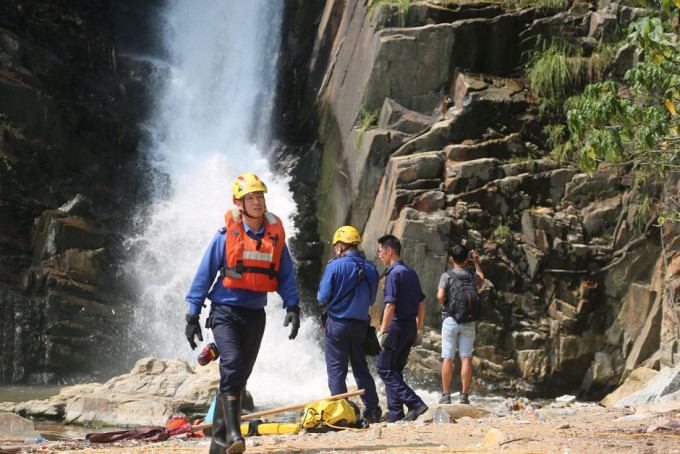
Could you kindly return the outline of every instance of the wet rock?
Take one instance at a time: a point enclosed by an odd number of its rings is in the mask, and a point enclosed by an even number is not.
[[[103,384],[95,383],[64,387],[58,395],[43,401],[33,401],[14,403],[10,402],[0,403],[0,411],[12,411],[26,416],[39,417],[51,416],[53,418],[63,419],[66,423],[87,425],[97,423],[123,426],[136,425],[164,425],[174,413],[183,413],[193,417],[203,416],[209,407],[219,386],[219,375],[215,362],[200,371],[196,371],[183,360],[163,360],[152,358],[145,358],[138,361],[129,374],[115,377]]]

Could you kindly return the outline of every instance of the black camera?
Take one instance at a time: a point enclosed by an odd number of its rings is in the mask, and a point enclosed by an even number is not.
[[[206,345],[201,353],[198,358],[198,363],[202,366],[204,366],[215,360],[219,357],[219,353],[217,347],[215,343],[211,343]]]

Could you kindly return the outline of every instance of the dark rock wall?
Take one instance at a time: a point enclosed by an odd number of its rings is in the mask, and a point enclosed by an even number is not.
[[[123,335],[118,324],[125,312],[120,299],[121,289],[112,280],[119,242],[113,232],[121,227],[128,204],[134,204],[135,187],[128,178],[128,165],[135,153],[138,137],[135,122],[139,115],[125,88],[125,75],[119,74],[110,1],[39,1],[23,0],[0,2],[0,214],[0,343],[3,347],[0,365],[0,381],[52,381],[105,371],[112,362],[117,336]]]

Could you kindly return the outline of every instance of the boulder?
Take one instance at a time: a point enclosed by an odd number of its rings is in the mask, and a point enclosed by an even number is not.
[[[500,163],[497,159],[491,158],[482,158],[469,161],[461,162],[446,160],[445,171],[444,189],[448,193],[454,193],[467,192],[483,186],[488,182],[505,177],[500,167]]]
[[[507,159],[511,156],[512,149],[522,146],[519,142],[520,138],[518,133],[513,133],[501,139],[493,139],[471,144],[455,144],[449,145],[444,148],[447,161],[467,161],[475,159],[486,158]]]
[[[618,390],[606,397],[602,404],[608,407],[620,407],[651,403],[660,400],[671,400],[678,399],[680,391],[680,364],[672,368],[664,368],[650,378],[651,373],[643,372],[637,374],[634,382],[632,373],[628,381],[633,381],[630,386],[622,385],[626,388],[621,391]],[[641,384],[632,392],[630,392],[631,388],[636,387],[635,380]],[[640,369],[636,369],[633,373],[637,372]]]
[[[625,42],[617,51],[614,60],[612,73],[619,77],[623,77],[627,71],[639,63],[643,58],[641,50]]]
[[[22,441],[28,438],[35,438],[42,437],[40,433],[36,431],[33,422],[18,415],[13,413],[0,413],[0,440],[7,441]]]
[[[615,225],[622,208],[621,196],[615,196],[604,200],[593,202],[582,210],[583,218],[583,228],[588,238],[592,238],[603,235],[604,231],[611,231]]]
[[[447,413],[451,420],[460,419],[464,417],[468,417],[473,419],[477,419],[485,417],[489,415],[489,412],[471,405],[463,404],[438,404],[436,405],[431,405],[425,414],[424,419],[433,419],[436,412],[443,411]]]
[[[581,384],[581,389],[586,392],[590,391],[594,388],[601,388],[606,386],[610,380],[614,377],[615,373],[612,355],[606,352],[601,351],[595,353],[595,356],[589,368],[584,376],[583,382]]]
[[[531,350],[517,350],[516,355],[517,367],[521,377],[527,380],[543,381],[547,377],[548,369],[548,359],[546,351],[543,349],[535,349]]]
[[[613,3],[603,8],[590,14],[590,22],[589,26],[588,37],[593,38],[602,42],[614,42],[618,40],[619,30],[619,24],[617,16],[619,8],[618,3]]]
[[[219,387],[219,375],[216,362],[204,368],[209,370],[197,372],[183,360],[164,360],[152,358],[143,358],[138,361],[129,374],[115,377],[103,384],[97,383],[78,385],[63,388],[59,394],[43,401],[34,401],[14,403],[8,402],[0,404],[0,411],[9,411],[32,417],[50,417],[64,420],[66,423],[87,425],[94,424],[102,424],[125,426],[164,425],[174,413],[184,413],[191,417],[204,415],[211,403]]]
[[[435,122],[432,118],[405,108],[390,98],[386,98],[383,104],[378,122],[378,126],[385,129],[394,130],[411,135],[421,133],[428,129]]]
[[[620,325],[623,329],[624,336],[623,340],[624,356],[628,356],[629,350],[632,344],[639,336],[651,310],[653,304],[656,297],[656,292],[651,286],[642,283],[632,282],[626,295],[623,299],[617,317]]]
[[[103,248],[106,242],[106,234],[101,228],[90,221],[81,217],[71,216],[59,210],[45,211],[38,221],[36,230],[33,234],[34,253],[33,259],[36,264],[51,256],[62,253],[69,249],[87,249],[91,250]]]

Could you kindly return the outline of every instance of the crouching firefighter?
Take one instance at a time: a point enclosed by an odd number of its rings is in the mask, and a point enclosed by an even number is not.
[[[203,257],[186,298],[189,308],[186,318],[185,335],[192,349],[196,348],[195,338],[203,342],[199,318],[206,297],[212,302],[206,326],[211,329],[219,352],[220,387],[213,422],[210,454],[245,452],[245,441],[240,432],[242,400],[242,393],[256,361],[265,327],[265,307],[267,303],[267,292],[277,292],[281,296],[286,313],[283,326],[291,325],[290,340],[295,339],[300,325],[299,296],[297,290],[292,259],[285,243],[285,233],[280,218],[267,211],[264,194],[268,191],[265,185],[255,174],[245,174],[238,177],[233,185],[233,202],[236,207],[225,214],[225,226],[214,235]]]

